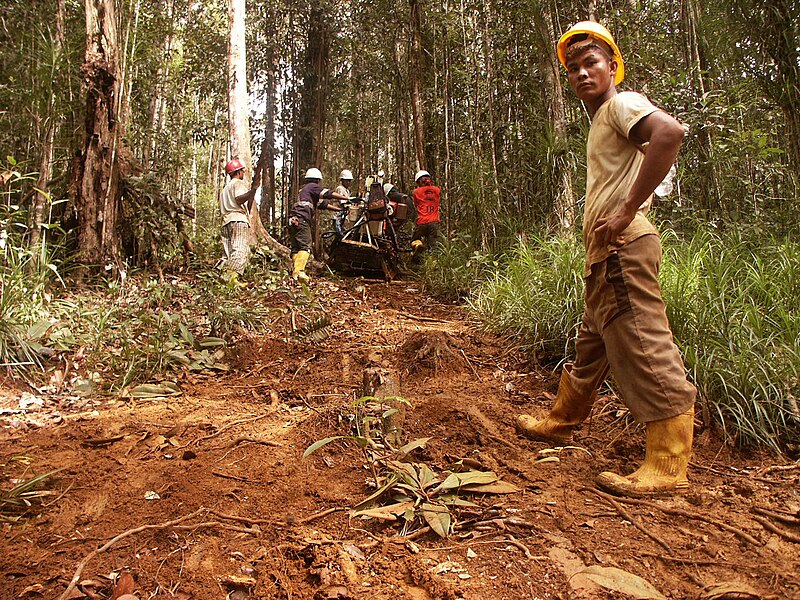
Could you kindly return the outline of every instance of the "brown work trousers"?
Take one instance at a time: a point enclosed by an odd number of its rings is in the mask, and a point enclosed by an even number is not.
[[[576,344],[576,357],[570,376],[575,392],[588,396],[598,388],[610,369],[625,404],[638,422],[648,422],[672,417],[683,413],[694,405],[697,390],[687,379],[682,358],[672,336],[658,280],[662,251],[659,236],[650,234],[630,242],[604,261],[593,265],[585,283],[585,309]]]

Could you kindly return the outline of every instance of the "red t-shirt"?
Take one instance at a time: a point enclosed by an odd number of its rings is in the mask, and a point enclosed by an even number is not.
[[[414,199],[414,203],[417,211],[417,218],[416,223],[421,225],[440,221],[439,213],[440,195],[440,187],[431,185],[416,188],[413,195]]]

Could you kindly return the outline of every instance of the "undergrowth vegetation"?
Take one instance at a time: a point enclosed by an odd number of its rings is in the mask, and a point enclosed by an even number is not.
[[[231,290],[214,270],[168,276],[163,283],[145,273],[131,273],[123,280],[102,280],[92,287],[80,286],[68,279],[62,279],[61,269],[66,262],[63,250],[54,258],[54,247],[44,231],[39,244],[32,248],[27,242],[28,229],[24,212],[8,200],[0,205],[0,366],[8,373],[20,375],[37,388],[48,385],[83,395],[99,392],[117,393],[132,386],[148,382],[175,379],[178,371],[225,370],[223,346],[243,332],[261,328],[275,317],[263,303],[264,295],[280,290],[282,276],[274,257],[262,250],[253,257],[249,275],[252,285],[244,290]],[[8,169],[4,174],[11,189],[27,176]]]
[[[800,388],[800,243],[786,239],[774,239],[759,231],[747,236],[735,231],[721,234],[701,229],[691,239],[683,240],[673,234],[665,235],[665,254],[662,271],[662,286],[673,331],[682,349],[704,404],[712,414],[712,418],[723,426],[727,435],[740,443],[755,443],[778,449],[782,442],[796,444],[800,436],[800,412],[797,401]]]
[[[762,231],[745,234],[738,230],[719,233],[702,227],[686,238],[669,231],[663,236],[664,251],[661,284],[675,338],[684,355],[691,378],[700,391],[699,404],[707,419],[720,426],[728,439],[739,446],[762,445],[777,450],[797,451],[797,440],[800,436],[800,412],[797,399],[800,392],[800,244],[794,241],[771,237]],[[426,282],[444,295],[460,296],[472,284],[467,300],[489,330],[518,339],[542,362],[556,362],[571,356],[583,308],[583,249],[579,238],[535,237],[518,243],[516,248],[490,262],[472,263],[466,249],[459,254],[447,245],[424,273]],[[431,275],[432,270],[448,271],[453,264],[457,275]]]
[[[41,367],[41,354],[39,350],[39,341],[50,325],[47,316],[46,306],[51,299],[50,290],[53,286],[64,287],[56,266],[51,260],[46,234],[40,244],[33,248],[21,241],[27,229],[24,212],[11,202],[11,195],[4,193],[4,202],[0,203],[0,366],[25,373],[32,367]],[[13,166],[2,173],[3,181],[10,188],[16,187],[32,177],[13,170]]]

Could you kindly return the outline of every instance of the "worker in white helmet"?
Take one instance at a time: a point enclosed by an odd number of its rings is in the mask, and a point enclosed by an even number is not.
[[[586,257],[584,270],[585,308],[577,338],[574,363],[565,367],[553,407],[544,419],[522,414],[516,421],[519,431],[530,438],[562,446],[570,444],[573,433],[589,415],[599,387],[610,370],[630,414],[646,428],[646,453],[641,467],[627,477],[610,471],[598,474],[596,485],[615,494],[640,497],[678,494],[688,490],[687,469],[692,449],[696,388],[688,381],[680,351],[674,342],[658,280],[662,251],[657,229],[647,218],[654,191],[674,163],[685,133],[682,124],[638,93],[615,89],[624,78],[624,65],[620,51],[608,29],[594,21],[584,21],[572,27],[558,40],[558,57],[566,69],[570,87],[586,107],[592,119],[587,142],[587,181],[583,222]]]
[[[353,175],[351,171],[347,169],[341,171],[339,178],[341,182],[334,191],[339,194],[347,196],[348,198],[352,195],[350,190],[353,180]]]
[[[347,200],[350,196],[341,194],[321,186],[322,174],[318,168],[309,168],[305,174],[305,184],[300,192],[298,200],[289,212],[289,231],[291,238],[291,251],[293,255],[293,279],[306,284],[310,279],[305,272],[305,268],[310,257],[312,248],[312,225],[316,209],[335,211],[341,210],[340,206],[334,203],[328,203],[330,199]]]

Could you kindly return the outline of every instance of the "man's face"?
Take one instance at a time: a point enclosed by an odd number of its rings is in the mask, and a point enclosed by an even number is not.
[[[350,186],[351,186],[352,180],[346,179],[341,179],[341,182],[344,187],[349,190]]]
[[[602,97],[609,89],[613,81],[617,66],[616,60],[610,59],[602,50],[595,48],[589,48],[583,52],[579,52],[574,56],[567,59],[566,65],[570,86],[580,100],[589,103]]]
[[[427,186],[431,185],[431,180],[430,176],[422,176],[418,181],[418,186],[420,187]]]

